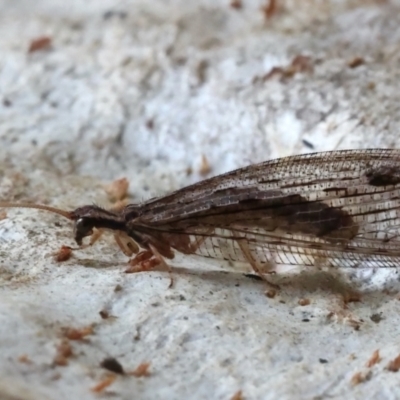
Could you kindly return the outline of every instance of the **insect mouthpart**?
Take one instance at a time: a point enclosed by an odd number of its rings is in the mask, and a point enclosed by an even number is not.
[[[84,237],[91,236],[93,233],[93,229],[94,225],[93,221],[89,218],[80,218],[75,222],[74,229],[74,238],[77,244],[80,246],[82,245],[82,241]]]

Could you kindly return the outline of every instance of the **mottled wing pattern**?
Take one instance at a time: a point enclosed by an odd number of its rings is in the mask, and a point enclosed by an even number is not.
[[[400,265],[400,150],[373,149],[315,153],[278,159],[250,166],[215,177],[177,191],[165,197],[142,204],[143,215],[135,222],[145,226],[148,233],[156,232],[166,238],[172,239],[173,247],[182,252],[198,254],[207,257],[245,261],[238,242],[243,240],[251,251],[253,257],[260,262],[273,262],[277,264],[314,265],[322,262],[337,266],[391,267]]]

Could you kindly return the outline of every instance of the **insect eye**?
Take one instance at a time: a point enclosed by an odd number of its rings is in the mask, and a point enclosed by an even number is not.
[[[82,240],[84,237],[92,235],[93,231],[93,224],[91,220],[87,218],[81,218],[76,221],[74,229],[75,239],[75,240],[78,245],[82,245]]]

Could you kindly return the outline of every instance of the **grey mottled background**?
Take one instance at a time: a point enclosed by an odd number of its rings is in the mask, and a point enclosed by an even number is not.
[[[277,9],[268,19],[261,9],[268,1],[242,0],[242,8],[233,8],[229,0],[114,1],[0,0],[0,200],[32,200],[65,208],[93,202],[108,205],[102,184],[124,176],[130,180],[130,199],[135,202],[200,180],[203,155],[209,161],[209,176],[265,159],[310,151],[315,151],[347,148],[398,147],[399,127],[400,1],[357,1],[277,0]],[[241,389],[244,399],[377,398],[386,399],[399,398],[398,375],[384,368],[400,353],[398,338],[400,304],[397,298],[397,270],[361,277],[362,303],[352,303],[344,310],[330,277],[309,271],[295,275],[273,300],[264,296],[265,286],[234,272],[219,272],[219,264],[195,259],[180,259],[181,273],[175,274],[176,286],[168,290],[168,275],[161,272],[124,275],[126,259],[109,239],[79,253],[65,263],[55,263],[53,255],[61,244],[72,245],[71,226],[58,217],[33,211],[7,211],[7,218],[0,221],[0,375],[0,399],[97,399],[91,388],[105,377],[99,361],[109,356],[115,357],[130,371],[143,362],[151,362],[148,378],[120,377],[100,396],[125,399],[230,399]],[[94,333],[84,341],[70,342],[74,353],[66,366],[53,365],[64,327],[83,327],[94,323]],[[43,35],[51,38],[51,47],[28,54],[30,43]],[[378,348],[383,361],[368,369],[364,364]],[[350,382],[355,373],[370,374],[368,381],[355,385]],[[363,322],[357,332],[345,320],[350,314]],[[100,319],[99,311],[106,309],[114,318]],[[298,300],[307,297],[312,304],[300,307]],[[338,322],[328,316],[335,311]],[[113,291],[118,283],[123,290]]]

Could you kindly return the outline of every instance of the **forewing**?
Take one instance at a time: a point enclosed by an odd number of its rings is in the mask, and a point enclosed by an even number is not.
[[[159,231],[178,250],[188,254],[193,253],[208,257],[246,261],[241,253],[238,241],[244,241],[255,259],[262,263],[313,265],[327,262],[332,265],[353,267],[358,266],[390,267],[397,266],[400,260],[400,188],[400,152],[396,150],[361,150],[318,153],[279,159],[241,169],[183,189],[163,198],[145,204],[142,222],[151,232]]]
[[[331,206],[340,207],[343,203],[346,189],[356,187],[361,193],[372,195],[376,187],[378,192],[382,189],[377,185],[367,188],[369,180],[375,183],[385,183],[379,173],[374,175],[373,171],[389,168],[390,176],[394,179],[386,179],[386,183],[400,183],[400,150],[386,149],[373,149],[371,150],[347,150],[307,154],[277,159],[253,165],[211,178],[181,189],[163,197],[152,199],[140,205],[142,215],[141,220],[144,224],[163,225],[177,221],[193,218],[221,205],[231,204],[245,200],[254,198],[256,196],[278,200],[284,197],[297,194],[309,201],[330,201]],[[137,206],[132,205],[136,212]]]

